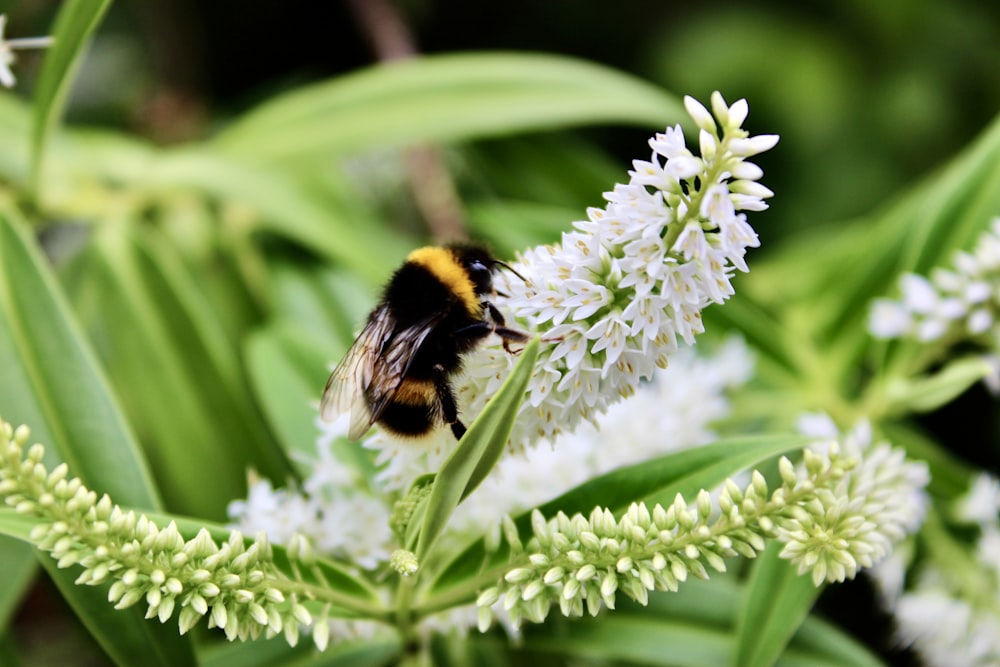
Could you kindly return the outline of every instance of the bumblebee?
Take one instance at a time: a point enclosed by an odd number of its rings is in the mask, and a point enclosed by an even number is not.
[[[328,380],[321,401],[320,414],[327,422],[342,414],[350,414],[349,439],[358,440],[375,423],[396,436],[420,437],[447,423],[458,440],[467,430],[460,420],[451,378],[462,368],[462,357],[493,334],[499,335],[507,352],[512,353],[510,343],[527,343],[529,335],[507,327],[504,318],[487,297],[495,295],[492,275],[500,266],[523,278],[509,266],[493,257],[485,248],[470,243],[415,249],[386,284],[380,302],[367,318],[367,323]]]

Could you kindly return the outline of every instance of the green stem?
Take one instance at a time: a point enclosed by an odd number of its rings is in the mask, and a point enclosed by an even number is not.
[[[322,602],[326,602],[354,612],[363,617],[386,622],[391,620],[392,612],[384,606],[369,603],[352,596],[343,594],[331,588],[287,579],[279,579],[268,583],[270,586],[284,593],[295,593],[300,596]]]
[[[416,584],[416,578],[400,575],[395,602],[395,623],[398,631],[405,642],[409,640],[415,626],[417,618],[412,607],[413,596]]]
[[[436,595],[432,596],[412,608],[413,616],[418,619],[458,606],[474,602],[479,592],[488,587],[496,584],[497,580],[514,567],[522,566],[528,562],[526,554],[521,557],[514,559],[480,573],[475,577]]]

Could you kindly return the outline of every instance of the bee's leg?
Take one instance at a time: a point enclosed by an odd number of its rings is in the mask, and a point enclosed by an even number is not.
[[[441,409],[442,416],[444,420],[450,427],[457,440],[460,440],[466,431],[466,427],[458,418],[458,413],[457,404],[452,390],[445,375],[443,366],[439,364],[434,366],[433,371],[433,380]]]
[[[492,331],[501,337],[503,349],[510,354],[516,354],[521,350],[513,350],[510,346],[510,342],[525,343],[529,341],[530,337],[527,333],[506,327],[506,320],[502,314],[493,303],[484,300],[483,305],[487,309],[490,318],[493,322]]]
[[[525,343],[531,338],[527,333],[505,327],[506,322],[501,312],[491,302],[482,302],[489,312],[490,317],[496,325],[493,331],[503,338],[503,346],[506,352],[514,354],[518,354],[519,350],[513,350],[508,346],[511,341]],[[563,341],[563,337],[542,337],[542,343],[554,343]]]
[[[484,301],[483,304],[487,310],[493,322],[502,327],[505,326],[506,322],[504,317],[494,304],[488,301]]]

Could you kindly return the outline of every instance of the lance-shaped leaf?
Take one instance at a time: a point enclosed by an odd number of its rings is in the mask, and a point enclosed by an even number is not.
[[[61,116],[74,74],[87,43],[112,0],[68,0],[61,6],[53,31],[54,42],[44,60],[36,85],[30,159],[30,187],[37,197],[44,153],[50,134]]]
[[[737,667],[768,667],[774,664],[807,616],[820,591],[807,576],[799,576],[789,562],[778,557],[783,545],[773,542],[756,560],[737,620],[735,652],[731,664]]]
[[[506,445],[538,356],[540,341],[536,338],[521,351],[518,362],[505,382],[472,424],[454,451],[438,472],[426,504],[416,548],[417,559],[421,561],[444,528],[451,515],[460,502],[479,485],[496,463]]]
[[[4,368],[4,380],[0,385],[0,415],[9,422],[30,424],[35,438],[50,444],[47,454],[49,462],[63,459],[88,486],[142,508],[159,508],[160,500],[140,452],[90,348],[72,317],[58,284],[23,225],[0,210],[0,368]],[[106,603],[107,588],[75,586],[73,574],[58,569],[50,558],[41,561],[79,618],[117,664],[193,664],[191,643],[167,628],[145,622],[138,611],[116,612]]]

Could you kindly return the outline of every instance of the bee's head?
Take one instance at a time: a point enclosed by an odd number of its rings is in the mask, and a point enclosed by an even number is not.
[[[523,278],[507,264],[494,258],[485,247],[472,244],[462,244],[449,246],[468,275],[474,286],[475,293],[480,296],[494,293],[492,276],[498,266],[506,268],[523,280]]]

